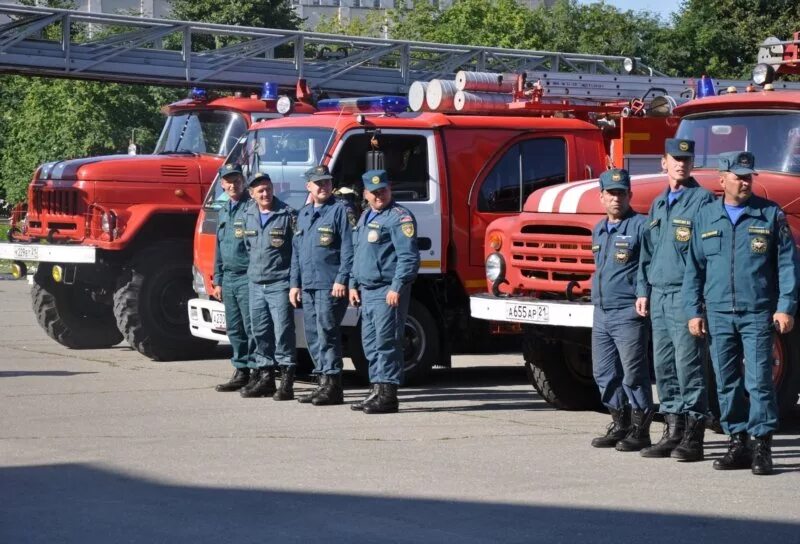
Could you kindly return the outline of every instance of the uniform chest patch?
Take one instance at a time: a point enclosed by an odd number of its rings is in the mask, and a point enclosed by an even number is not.
[[[675,228],[675,239],[680,242],[688,242],[691,238],[691,228],[686,226],[679,226]]]
[[[318,227],[319,239],[319,246],[329,246],[333,243],[334,239],[334,235],[332,229],[328,227]]]
[[[768,245],[768,241],[766,237],[760,236],[754,236],[751,240],[751,249],[752,253],[761,254],[767,253]]]
[[[379,231],[375,229],[370,229],[367,235],[367,238],[368,242],[373,243],[377,242],[379,239]]]
[[[244,229],[241,227],[237,226],[234,230],[234,236],[237,238],[243,238],[244,236]]]
[[[619,264],[623,264],[627,263],[630,259],[631,255],[631,250],[623,248],[618,248],[615,252],[615,261]]]
[[[277,248],[282,247],[285,241],[284,236],[285,233],[284,230],[278,229],[274,229],[270,231],[270,242],[272,247]]]

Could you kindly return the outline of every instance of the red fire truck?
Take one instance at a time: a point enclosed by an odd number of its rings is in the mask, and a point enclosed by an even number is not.
[[[452,100],[446,110],[405,113],[407,104],[403,98],[391,97],[322,101],[318,105],[321,112],[310,116],[266,121],[253,126],[232,161],[267,172],[276,182],[276,194],[297,208],[307,199],[302,173],[319,162],[330,165],[336,188],[361,199],[361,173],[379,165],[389,172],[395,198],[414,213],[419,225],[420,275],[414,286],[406,330],[406,379],[420,382],[433,365],[449,366],[451,353],[488,346],[488,335],[495,327],[469,316],[469,296],[485,289],[484,230],[495,219],[517,215],[529,194],[541,188],[582,180],[606,169],[609,154],[623,156],[637,169],[652,170],[662,138],[671,135],[676,125],[668,115],[652,119],[620,116],[623,109],[650,107],[653,101],[663,104],[670,98],[658,92],[641,102],[648,88],[664,86],[652,78],[630,76],[628,83],[636,81],[636,100],[631,104],[616,77],[599,77],[587,83],[576,77],[550,80],[555,97],[551,101],[542,96],[548,89],[540,90],[519,80],[520,109],[502,112],[467,106],[456,112]],[[224,307],[210,298],[217,211],[226,197],[216,184],[208,195],[198,223],[195,244],[195,288],[200,297],[189,302],[191,332],[202,338],[225,342]],[[357,330],[358,312],[352,307],[345,321],[348,351],[360,373],[367,373]],[[577,97],[579,88],[599,94],[599,82],[612,89],[610,98],[588,101]],[[574,98],[574,103],[563,100],[565,88]],[[684,90],[685,83],[668,82]],[[487,98],[478,91],[471,98]]]
[[[193,296],[191,288],[192,238],[201,202],[224,159],[250,125],[262,119],[282,116],[276,110],[277,95],[266,98],[234,96],[211,99],[204,90],[194,89],[190,98],[165,106],[166,121],[153,155],[118,155],[59,161],[41,165],[35,172],[28,191],[27,207],[16,210],[9,243],[0,243],[0,258],[13,260],[17,276],[26,275],[26,261],[38,264],[32,279],[32,306],[39,322],[50,337],[65,346],[78,349],[110,347],[125,339],[141,353],[156,360],[180,359],[199,354],[211,344],[190,335],[185,302]],[[309,113],[315,108],[298,101],[294,110]],[[305,84],[298,82],[298,92],[304,96]]]
[[[599,407],[599,396],[591,375],[591,341],[592,308],[589,290],[594,267],[591,245],[591,229],[605,215],[600,203],[597,179],[575,184],[562,184],[534,191],[526,200],[521,214],[494,221],[485,232],[485,261],[489,292],[471,297],[472,317],[521,326],[524,330],[524,359],[532,385],[546,401],[562,409],[587,409]],[[760,173],[754,184],[754,192],[782,204],[797,240],[800,229],[800,94],[800,85],[771,83],[775,73],[800,73],[800,32],[789,42],[768,41],[760,54],[761,63],[754,71],[754,81],[765,86],[733,89],[725,94],[694,99],[674,108],[673,113],[681,117],[676,136],[696,141],[695,177],[704,187],[721,194],[716,158],[720,152],[747,149],[756,155]],[[795,408],[800,390],[800,328],[790,334],[775,337],[773,377],[783,412]],[[652,201],[668,184],[663,174],[634,177],[632,206],[638,213],[647,213]]]

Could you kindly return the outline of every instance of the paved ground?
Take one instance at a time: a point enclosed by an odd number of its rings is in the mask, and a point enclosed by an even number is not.
[[[0,281],[0,543],[32,542],[308,542],[317,537],[326,542],[566,542],[628,542],[642,537],[651,542],[800,542],[800,435],[797,426],[775,439],[778,475],[758,478],[747,472],[721,473],[712,470],[710,461],[688,465],[589,448],[589,440],[606,424],[607,416],[594,413],[568,413],[551,410],[527,385],[518,355],[458,357],[456,369],[437,372],[431,387],[403,390],[401,414],[371,417],[342,407],[316,407],[215,393],[211,387],[229,375],[227,363],[221,359],[175,363],[152,363],[126,347],[84,352],[66,350],[47,338],[34,322],[24,282]],[[708,459],[719,457],[725,446],[721,436],[710,436]],[[360,397],[363,391],[355,384],[347,390],[348,401]]]

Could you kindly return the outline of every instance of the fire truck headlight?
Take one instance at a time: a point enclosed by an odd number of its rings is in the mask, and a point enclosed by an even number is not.
[[[193,287],[195,292],[200,296],[207,296],[207,292],[205,286],[203,277],[201,273],[197,268],[198,267],[192,266],[193,276]]]
[[[756,65],[753,70],[752,75],[753,82],[757,85],[761,86],[773,82],[775,77],[775,70],[771,65],[762,63]]]
[[[116,215],[112,210],[107,212],[103,213],[101,220],[101,228],[104,233],[109,234],[113,233],[113,232],[116,227],[117,223],[117,219]]]
[[[504,277],[505,273],[505,263],[501,254],[497,253],[492,253],[487,258],[485,264],[486,276],[489,281],[495,282],[499,278]]]

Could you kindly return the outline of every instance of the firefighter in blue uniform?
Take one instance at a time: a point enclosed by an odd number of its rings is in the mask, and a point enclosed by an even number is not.
[[[721,198],[701,208],[698,215],[683,287],[690,332],[700,338],[708,334],[720,405],[722,428],[730,437],[729,449],[725,456],[715,461],[713,467],[719,470],[751,468],[754,475],[770,474],[773,470],[771,454],[771,436],[778,427],[778,407],[771,374],[773,362],[773,331],[784,335],[792,330],[797,306],[797,286],[795,244],[784,213],[776,203],[752,194],[755,158],[750,152],[731,152],[719,155],[720,183],[724,192]],[[748,444],[748,433],[753,437],[752,448]]]
[[[354,234],[355,255],[350,284],[350,301],[354,306],[363,303],[361,323],[363,349],[369,364],[370,391],[363,401],[350,405],[353,410],[362,410],[366,413],[392,413],[398,411],[397,387],[401,383],[404,362],[403,341],[405,322],[410,300],[412,283],[416,277],[420,262],[417,240],[416,220],[411,212],[394,201],[387,174],[385,170],[370,170],[363,175],[364,197],[368,205],[358,222]]]
[[[245,238],[250,257],[248,270],[251,322],[251,326],[256,345],[254,358],[255,368],[248,385],[239,392],[244,397],[262,397],[272,395],[274,400],[289,400],[294,398],[293,386],[295,371],[295,331],[293,310],[289,302],[289,282],[293,235],[296,224],[296,211],[273,195],[273,183],[266,173],[258,173],[250,180],[249,187],[252,204],[248,207],[245,218]],[[281,374],[281,387],[276,390],[275,373],[279,367]]]
[[[245,187],[245,180],[240,165],[226,164],[219,171],[220,185],[229,197],[228,202],[224,203],[219,211],[217,233],[212,296],[224,303],[226,322],[226,331],[233,350],[231,361],[234,371],[232,378],[227,382],[216,386],[216,390],[220,392],[236,391],[247,385],[250,376],[255,346],[251,332],[249,309],[249,283],[247,275],[249,257],[244,238],[244,213],[249,203],[249,196]]]
[[[353,208],[333,196],[332,177],[327,166],[316,166],[306,172],[306,187],[312,200],[298,212],[297,229],[294,235],[289,295],[291,304],[298,308],[302,299],[305,335],[309,352],[314,362],[314,374],[318,376],[319,384],[310,394],[301,396],[297,401],[317,405],[343,404],[342,371],[343,364],[340,325],[348,306],[348,288],[353,259],[352,232],[356,222]]]
[[[638,314],[635,307],[636,296],[635,285],[642,237],[646,229],[646,217],[637,214],[630,208],[631,184],[628,172],[622,169],[605,171],[600,177],[600,199],[608,216],[599,222],[593,230],[592,247],[596,267],[592,285],[592,301],[594,306],[592,336],[593,375],[600,390],[602,403],[609,409],[612,419],[604,436],[592,439],[592,446],[600,448],[615,448],[619,451],[638,451],[651,445],[649,430],[652,413],[652,396],[647,354],[648,320]]]
[[[669,187],[652,203],[649,213],[647,231],[643,239],[637,285],[636,310],[642,316],[651,315],[653,354],[656,383],[661,412],[665,420],[664,432],[659,442],[641,451],[643,457],[672,457],[682,461],[702,461],[706,418],[708,407],[705,368],[705,342],[689,333],[681,292],[686,260],[694,227],[694,216],[700,206],[713,200],[713,195],[699,185],[691,175],[694,156],[694,141],[685,139],[668,139],[665,143],[665,153],[662,159],[662,167],[667,173]]]

